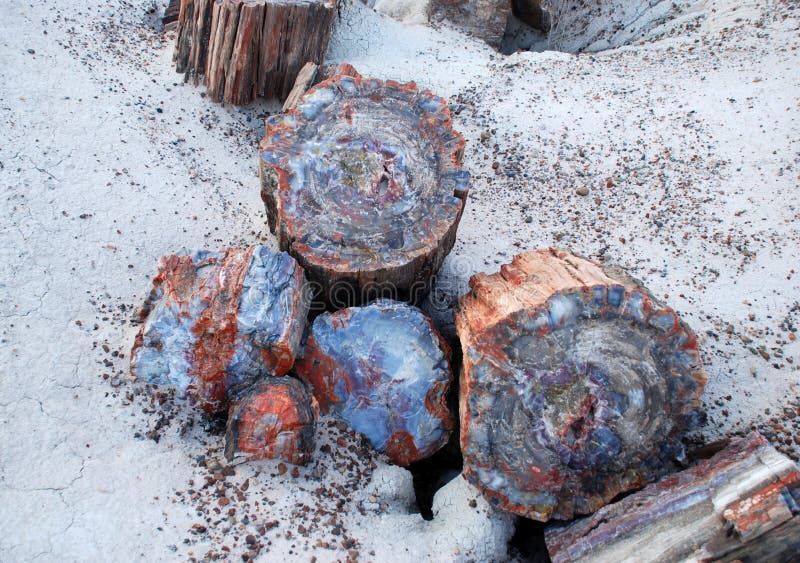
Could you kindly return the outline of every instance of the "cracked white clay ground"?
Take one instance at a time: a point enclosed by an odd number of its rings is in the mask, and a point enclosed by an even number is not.
[[[431,560],[503,557],[510,523],[456,479],[438,499],[431,523],[414,514],[408,475],[367,451],[358,437],[321,421],[316,463],[296,472],[267,461],[229,469],[220,464],[222,439],[180,405],[171,408],[129,381],[127,357],[136,329],[131,320],[147,292],[158,257],[176,249],[273,242],[266,228],[256,173],[255,147],[274,103],[260,102],[242,109],[213,105],[171,69],[171,42],[156,30],[148,1],[51,3],[35,0],[0,6],[0,187],[2,198],[0,312],[0,561],[181,560],[250,554],[263,560]],[[405,26],[357,6],[346,8],[330,43],[329,62],[350,62],[364,75],[415,82],[449,99],[457,128],[468,139],[465,164],[475,177],[454,253],[448,259],[435,297],[451,304],[474,272],[495,270],[519,251],[557,244],[597,260],[621,264],[677,310],[700,335],[709,379],[705,401],[710,421],[697,438],[711,440],[759,427],[781,449],[798,459],[800,348],[796,334],[800,321],[800,19],[796,3],[715,1],[700,5],[687,26],[650,43],[588,55],[521,53],[506,57],[446,26]]]

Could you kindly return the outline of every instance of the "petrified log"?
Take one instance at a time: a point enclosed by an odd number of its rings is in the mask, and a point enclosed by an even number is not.
[[[277,253],[263,246],[254,246],[244,249],[230,249],[219,252],[201,251],[163,257],[151,292],[144,305],[141,314],[143,325],[136,339],[131,356],[132,374],[148,382],[175,387],[180,397],[188,397],[209,412],[226,411],[231,395],[262,377],[283,375],[292,367],[302,334],[309,306],[309,289],[301,267],[286,253]]]
[[[356,77],[361,78],[361,76],[353,66],[348,63],[341,63],[337,65],[321,66],[311,62],[307,62],[303,67],[299,73],[292,89],[286,99],[283,106],[282,111],[286,112],[295,108],[304,94],[313,86],[323,81],[338,75]]]
[[[667,562],[676,561],[753,561],[788,562],[800,560],[800,472],[792,461],[778,452],[759,434],[753,433],[746,438],[738,440],[711,458],[690,469],[678,473],[602,509],[593,515],[564,526],[550,526],[546,531],[546,542],[553,562],[628,561]]]
[[[511,0],[434,0],[433,12],[447,19],[470,35],[482,39],[494,47],[499,47],[501,43],[507,27],[508,18],[512,11],[512,5]]]
[[[706,383],[694,333],[669,309],[658,303],[649,292],[618,269],[605,268],[553,248],[522,254],[494,275],[477,274],[470,281],[472,292],[461,299],[456,315],[456,326],[465,353],[460,388],[461,443],[466,475],[500,508],[538,520],[563,519],[593,512],[619,494],[641,486],[671,470],[673,461],[685,457],[680,437],[704,418],[698,401]]]
[[[177,37],[174,55],[177,71],[186,74],[186,80],[193,76],[196,85],[202,75],[212,101],[246,105],[257,96],[286,98],[302,66],[308,61],[322,63],[336,10],[335,0],[181,0]]]
[[[311,387],[323,413],[333,413],[366,436],[376,450],[387,454],[394,463],[404,466],[429,456],[446,444],[454,423],[446,403],[446,397],[452,378],[449,347],[422,311],[409,305],[388,300],[380,300],[365,306],[321,315],[315,319],[302,355],[295,367],[295,373]]]
[[[294,110],[269,118],[260,148],[262,191],[271,230],[276,234],[281,248],[291,253],[305,269],[321,301],[335,309],[360,304],[376,296],[415,301],[421,298],[453,245],[468,190],[469,174],[460,167],[465,140],[453,130],[446,101],[428,92],[418,91],[415,85],[338,74],[307,91]]]
[[[287,376],[264,379],[248,389],[231,407],[227,425],[225,455],[227,459],[241,458],[246,460],[267,459],[280,459],[296,465],[306,465],[313,455],[316,420],[318,416],[317,403],[302,382]]]

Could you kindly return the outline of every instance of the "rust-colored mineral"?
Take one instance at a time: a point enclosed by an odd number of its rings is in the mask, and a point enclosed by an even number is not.
[[[706,383],[694,334],[672,310],[658,303],[647,290],[619,270],[604,267],[555,249],[524,253],[493,275],[476,274],[470,282],[472,291],[461,300],[455,319],[464,354],[460,393],[461,440],[465,475],[498,507],[536,520],[565,519],[593,512],[619,494],[646,484],[673,469],[673,461],[683,459],[682,434],[703,420],[699,399]]]
[[[282,247],[303,265],[320,301],[334,309],[360,304],[379,296],[417,302],[429,288],[431,280],[453,245],[467,194],[469,174],[460,167],[465,140],[454,130],[445,100],[408,84],[337,74],[310,89],[291,111],[267,119],[266,134],[260,145],[262,192],[270,226]]]
[[[263,246],[217,252],[201,251],[163,257],[151,292],[142,309],[143,325],[136,339],[132,352],[131,368],[134,375],[150,383],[174,386],[180,396],[187,396],[208,412],[227,411],[230,395],[264,377],[283,375],[292,367],[305,323],[309,305],[309,293],[302,269],[287,253],[277,253]]]
[[[316,402],[303,383],[290,377],[278,377],[263,380],[248,389],[232,404],[227,423],[225,455],[227,459],[242,458],[247,460],[266,459],[280,459],[296,465],[305,465],[310,461],[314,448],[315,425],[318,415]]]
[[[347,309],[317,317],[313,325],[302,356],[295,366],[296,373],[310,386],[324,413],[332,413],[366,436],[376,450],[386,453],[394,463],[405,466],[431,455],[447,443],[453,424],[446,397],[452,378],[449,348],[427,317],[416,307],[388,300],[380,300],[366,306]]]

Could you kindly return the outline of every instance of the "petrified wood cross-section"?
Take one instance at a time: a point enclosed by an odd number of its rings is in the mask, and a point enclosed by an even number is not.
[[[303,96],[294,110],[267,119],[266,134],[260,145],[260,166],[262,187],[269,223],[281,246],[299,261],[316,287],[319,299],[335,309],[355,305],[378,295],[416,302],[429,288],[430,282],[453,245],[467,194],[469,174],[460,167],[465,140],[453,128],[446,100],[408,84],[351,76],[338,75],[318,84]]]
[[[247,389],[232,405],[227,423],[225,455],[228,460],[239,458],[248,460],[263,459],[281,459],[297,465],[306,465],[313,455],[315,427],[318,415],[316,402],[303,383],[296,379],[285,376],[264,379]]]
[[[322,411],[334,414],[365,435],[376,450],[386,453],[395,464],[406,465],[430,456],[446,444],[454,424],[445,399],[452,379],[449,348],[430,321],[418,308],[390,300],[378,300],[366,306],[351,308],[318,316],[314,322],[302,355],[294,370],[311,387]]]
[[[179,395],[188,397],[209,413],[227,411],[229,401],[237,392],[263,377],[283,375],[292,367],[306,320],[310,299],[308,286],[301,267],[286,253],[273,251],[261,245],[241,249],[231,249],[219,252],[201,251],[163,257],[151,292],[142,309],[143,325],[136,339],[131,356],[131,368],[134,375],[150,383],[173,386]]]
[[[476,274],[471,281],[472,292],[461,299],[455,321],[465,354],[460,389],[461,441],[466,478],[478,486],[499,507],[537,520],[564,519],[593,512],[624,491],[636,488],[663,475],[683,453],[680,436],[704,418],[698,401],[705,383],[695,335],[672,310],[662,306],[641,286],[618,269],[606,268],[558,250],[543,250],[520,255],[494,275]]]
[[[778,452],[760,435],[755,433],[736,441],[710,459],[665,479],[600,510],[592,516],[564,526],[550,526],[546,532],[547,547],[554,563],[609,561],[644,561],[653,562],[692,561],[719,561],[790,562],[800,560],[800,471],[792,461]]]
[[[285,98],[291,89],[298,73],[306,62],[322,63],[336,11],[335,0],[181,0],[174,57],[177,71],[186,74],[186,78],[194,77],[195,84],[203,77],[212,101],[246,105],[257,96]]]

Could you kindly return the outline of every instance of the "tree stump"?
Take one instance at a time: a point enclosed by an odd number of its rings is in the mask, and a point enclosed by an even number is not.
[[[210,98],[214,101],[240,105],[250,103],[256,96],[285,98],[291,89],[299,71],[306,62],[322,63],[336,11],[336,2],[332,0],[181,0],[174,58],[177,70],[198,84],[202,75]]]
[[[686,561],[800,561],[800,472],[792,461],[779,453],[760,435],[754,433],[744,439],[738,440],[712,458],[603,508],[593,515],[564,526],[550,526],[546,531],[546,541],[553,563],[608,561],[640,561],[657,562]]]
[[[645,289],[618,269],[606,268],[556,249],[524,253],[493,275],[478,274],[470,280],[472,292],[461,299],[456,315],[456,327],[465,353],[460,388],[461,441],[466,476],[501,508],[536,520],[565,519],[595,511],[619,494],[658,478],[684,457],[680,437],[704,418],[698,401],[706,383],[695,335],[671,310],[662,306]]]
[[[282,248],[298,260],[315,286],[317,298],[333,309],[357,305],[378,296],[416,302],[428,291],[432,278],[453,246],[467,195],[469,174],[460,167],[465,140],[453,129],[446,101],[428,92],[418,91],[415,85],[351,76],[337,75],[316,85],[301,98],[295,109],[267,120],[265,137],[260,144],[260,165],[262,192],[271,229]]]
[[[512,13],[512,0],[433,0],[434,4],[433,9],[434,13],[449,20],[452,24],[464,30],[467,34],[481,39],[497,49],[501,45],[507,26],[508,18]]]
[[[323,412],[332,413],[366,436],[377,451],[386,453],[393,463],[405,466],[432,455],[447,443],[454,423],[448,408],[446,397],[452,378],[449,347],[433,326],[431,321],[416,307],[387,300],[379,300],[365,307],[351,308],[317,317],[309,334],[302,357],[295,366],[295,372],[312,390]]]
[[[250,461],[260,459],[280,459],[296,465],[306,465],[311,459],[314,448],[315,426],[318,415],[316,402],[301,381],[288,377],[277,377],[263,380],[248,389],[231,407],[227,425],[225,455],[228,460],[239,458]]]
[[[285,253],[275,253],[262,245],[244,249],[231,249],[219,252],[198,251],[182,255],[172,255],[162,258],[151,292],[142,309],[141,316],[143,325],[136,339],[131,355],[132,374],[150,383],[175,387],[179,397],[187,397],[209,413],[227,411],[229,399],[239,391],[263,377],[284,375],[292,367],[304,328],[309,305],[309,289],[299,264]]]

